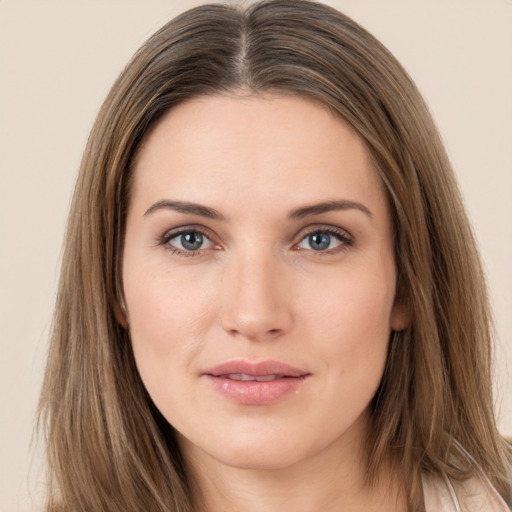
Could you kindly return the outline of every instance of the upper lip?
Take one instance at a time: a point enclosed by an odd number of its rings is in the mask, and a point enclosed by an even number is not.
[[[286,377],[304,377],[310,373],[281,362],[269,360],[258,362],[252,362],[241,360],[233,360],[215,366],[204,371],[203,374],[217,377],[232,374],[244,374],[254,376],[261,376],[278,375]]]

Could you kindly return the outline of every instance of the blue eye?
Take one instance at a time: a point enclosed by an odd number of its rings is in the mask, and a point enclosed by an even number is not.
[[[350,238],[344,234],[333,231],[325,230],[317,230],[306,235],[297,246],[300,249],[305,249],[312,250],[316,252],[324,252],[335,249],[341,246],[347,246],[353,244]]]
[[[203,233],[196,231],[186,231],[167,238],[166,243],[179,252],[193,252],[206,249],[211,248],[213,244]]]
[[[331,235],[324,233],[315,233],[307,236],[310,247],[314,250],[318,250],[319,251],[328,249],[331,243]]]

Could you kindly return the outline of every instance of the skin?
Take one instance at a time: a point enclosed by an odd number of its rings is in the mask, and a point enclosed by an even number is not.
[[[395,484],[389,467],[371,489],[364,485],[364,441],[369,422],[368,407],[382,377],[390,331],[403,329],[406,319],[400,305],[395,303],[396,278],[390,213],[383,187],[363,143],[346,124],[319,105],[301,98],[286,96],[247,96],[235,94],[196,98],[170,111],[149,134],[138,154],[126,230],[123,265],[126,318],[139,371],[152,400],[177,431],[178,440],[197,483],[202,509],[210,511],[406,511],[403,490]],[[202,373],[207,369],[233,359],[256,362],[266,360],[280,361],[307,372],[307,377],[297,390],[268,405],[242,405],[216,391]],[[163,200],[192,202],[212,208],[223,216],[222,220],[161,206]],[[358,204],[292,219],[289,212],[311,205],[341,200]],[[199,250],[187,250],[176,229],[205,232]],[[309,233],[327,234],[328,247],[320,250],[313,245]]]

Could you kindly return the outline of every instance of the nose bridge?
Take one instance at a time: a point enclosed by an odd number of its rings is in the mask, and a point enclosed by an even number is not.
[[[292,319],[291,305],[284,280],[284,269],[282,263],[273,253],[271,249],[254,246],[249,246],[233,254],[229,264],[229,269],[225,275],[223,295],[224,299],[221,316],[221,322],[224,329],[232,334],[237,334],[253,340],[260,340],[276,337],[289,330]]]

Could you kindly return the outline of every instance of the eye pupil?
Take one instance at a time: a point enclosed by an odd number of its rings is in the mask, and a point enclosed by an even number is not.
[[[330,235],[325,233],[316,233],[309,235],[309,241],[310,245],[313,250],[324,250],[328,248],[330,244]]]
[[[198,250],[202,246],[203,242],[203,234],[196,232],[188,232],[190,233],[185,233],[180,236],[180,241],[183,248],[189,250]]]

